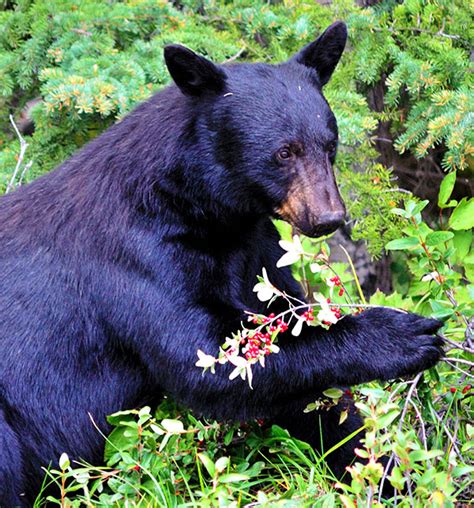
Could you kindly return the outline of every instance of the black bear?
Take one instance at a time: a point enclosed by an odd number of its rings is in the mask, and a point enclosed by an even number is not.
[[[337,122],[322,93],[343,52],[347,35],[345,25],[338,21],[286,63],[217,65],[179,45],[165,47],[165,61],[174,82],[99,136],[56,170],[0,199],[0,343],[0,506],[31,506],[43,476],[41,467],[56,462],[61,453],[94,462],[102,460],[103,442],[88,414],[106,431],[106,414],[156,401],[166,393],[203,415],[224,419],[270,418],[289,428],[296,436],[318,445],[315,413],[302,417],[303,408],[326,388],[412,374],[434,365],[442,353],[437,321],[381,308],[343,319],[329,330],[308,326],[300,336],[280,339],[280,353],[269,357],[266,367],[255,371],[253,385],[229,380],[230,365],[223,366],[213,375],[205,375],[195,366],[198,349],[215,355],[224,338],[239,328],[247,310],[258,312],[278,311],[278,304],[268,310],[251,289],[265,266],[274,285],[301,298],[300,289],[287,268],[280,270],[274,266],[282,254],[272,217],[284,218],[305,235],[316,236],[336,230],[345,214],[332,169],[337,146]],[[321,415],[326,447],[361,425],[355,412],[340,426],[337,408]],[[332,468],[339,474],[353,458],[354,440],[330,456]]]

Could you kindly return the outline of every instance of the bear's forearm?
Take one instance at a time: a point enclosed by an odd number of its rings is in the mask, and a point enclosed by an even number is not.
[[[350,385],[373,379],[375,376],[364,368],[365,362],[362,351],[349,347],[348,334],[353,334],[361,326],[356,318],[346,318],[336,327],[338,332],[330,334],[321,328],[307,327],[301,337],[289,337],[282,340],[280,352],[269,356],[263,369],[258,363],[252,367],[253,375],[252,388],[239,378],[230,380],[229,376],[234,368],[232,364],[216,365],[214,374],[207,372],[203,374],[201,369],[195,366],[197,359],[197,350],[202,348],[205,353],[210,352],[188,337],[186,345],[180,349],[181,360],[171,367],[176,376],[161,380],[165,390],[182,402],[205,415],[214,417],[244,420],[255,417],[269,417],[288,406],[288,401],[306,398],[310,394],[316,393],[334,385]],[[176,358],[175,354],[167,357]]]
[[[358,316],[347,316],[327,330],[320,327],[305,327],[299,338],[283,334],[280,343],[280,353],[268,356],[264,369],[257,364],[252,367],[253,373],[252,390],[246,381],[228,379],[234,365],[216,365],[215,375],[208,372],[203,375],[201,369],[195,367],[197,349],[202,347],[188,341],[180,362],[175,364],[176,378],[166,381],[164,388],[180,400],[203,414],[220,418],[243,420],[254,417],[270,417],[291,403],[306,400],[309,395],[315,395],[332,386],[349,386],[377,379],[386,380],[415,373],[434,365],[439,357],[442,341],[432,335],[440,326],[439,321],[426,319],[419,316],[384,309],[372,309]]]

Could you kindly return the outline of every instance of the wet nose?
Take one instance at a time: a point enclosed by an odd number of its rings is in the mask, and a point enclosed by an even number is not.
[[[317,221],[314,227],[313,233],[321,236],[329,234],[337,230],[341,226],[343,225],[345,217],[345,211],[341,210],[335,211],[325,212],[319,216]]]

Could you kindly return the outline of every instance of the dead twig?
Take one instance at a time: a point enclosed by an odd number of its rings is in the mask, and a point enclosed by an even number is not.
[[[18,173],[23,164],[24,157],[27,149],[28,148],[28,144],[22,136],[16,124],[15,123],[12,115],[10,115],[9,118],[12,125],[20,142],[20,151],[15,169],[6,189],[5,194],[9,193],[10,191],[14,189]],[[21,173],[20,178],[18,185],[21,185],[21,183],[25,174],[32,165],[32,161],[29,161],[24,167]]]
[[[461,39],[461,37],[457,35],[447,34],[441,28],[438,32],[434,32],[429,30],[423,29],[416,27],[400,27],[396,29],[392,28],[385,28],[387,29],[374,27],[372,29],[373,31],[382,32],[386,30],[390,33],[395,34],[398,32],[409,31],[419,33],[423,33],[428,34],[433,36],[442,37],[455,40]]]
[[[412,397],[415,391],[417,385],[421,378],[424,373],[420,372],[416,376],[411,383],[400,418],[398,429],[400,432],[402,429],[404,420],[410,404],[414,406],[416,404],[412,401]],[[381,498],[382,494],[383,486],[389,471],[392,463],[395,458],[395,453],[392,453],[388,461],[383,474],[380,484],[379,491],[378,502],[381,502]],[[409,477],[405,476],[407,479],[407,488],[408,494],[413,501],[413,495],[411,490],[410,479]]]
[[[246,46],[242,46],[239,51],[235,54],[229,58],[223,61],[222,64],[227,64],[232,62],[236,60],[243,54],[246,49]]]
[[[474,367],[474,362],[473,362],[463,359],[452,357],[442,357],[441,360],[449,362],[454,362],[461,363],[467,365],[472,368]]]

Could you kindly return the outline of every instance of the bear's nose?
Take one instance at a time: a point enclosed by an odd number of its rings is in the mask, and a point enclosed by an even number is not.
[[[335,211],[325,212],[319,216],[317,222],[314,224],[313,233],[314,236],[323,236],[331,233],[335,231],[344,224],[345,215],[345,211],[341,210]]]

